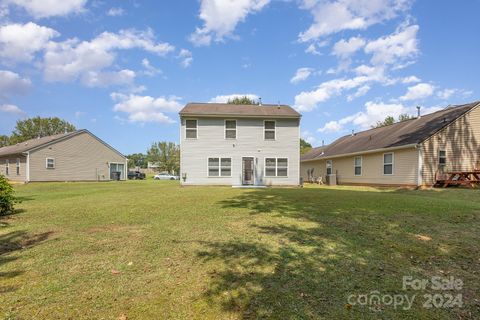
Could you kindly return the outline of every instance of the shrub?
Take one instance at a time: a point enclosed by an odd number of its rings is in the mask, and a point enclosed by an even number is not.
[[[6,215],[12,213],[14,209],[14,204],[18,202],[14,194],[14,190],[13,188],[8,182],[4,176],[0,175],[0,216],[2,215]]]

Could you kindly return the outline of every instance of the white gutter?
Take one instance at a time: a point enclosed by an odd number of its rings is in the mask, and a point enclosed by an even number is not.
[[[417,176],[417,187],[421,187],[423,184],[423,150],[420,144],[417,146],[418,152],[418,162],[417,171],[418,169]]]
[[[409,144],[407,145],[406,145],[395,147],[382,148],[378,149],[363,151],[354,152],[350,153],[342,154],[331,156],[324,156],[326,157],[321,156],[317,158],[313,159],[305,160],[301,160],[301,162],[309,162],[314,161],[331,159],[344,157],[351,156],[362,155],[376,153],[388,151],[392,151],[402,149],[413,148],[417,148],[418,144]]]

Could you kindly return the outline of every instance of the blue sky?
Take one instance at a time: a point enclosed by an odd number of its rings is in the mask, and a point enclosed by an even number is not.
[[[415,114],[415,106],[420,105],[424,114],[450,105],[479,100],[480,40],[477,14],[480,10],[480,1],[340,0],[206,0],[194,1],[0,0],[0,134],[9,134],[18,119],[33,116],[58,116],[93,132],[126,154],[145,151],[154,140],[178,141],[178,111],[188,102],[223,101],[232,95],[246,94],[262,98],[263,102],[289,104],[302,113],[302,136],[313,144],[327,143],[353,130],[362,130],[388,115]]]

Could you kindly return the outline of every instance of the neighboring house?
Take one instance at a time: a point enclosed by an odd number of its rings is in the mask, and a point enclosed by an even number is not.
[[[301,176],[306,182],[311,176],[324,178],[329,174],[336,174],[337,183],[344,184],[429,186],[434,185],[437,173],[456,170],[464,171],[480,168],[480,101],[469,104],[449,107],[440,111],[413,119],[341,137],[328,146],[313,149],[301,157]]]
[[[0,148],[0,173],[10,180],[22,182],[39,181],[100,181],[113,179],[116,172],[120,172],[120,179],[124,181],[126,177],[127,161],[126,157],[91,133],[86,130],[79,130],[71,133],[61,134],[28,140],[11,146]]]
[[[287,105],[245,105],[202,103],[192,103],[185,106],[180,112],[181,127],[180,140],[180,179],[183,185],[230,185],[234,186],[249,185],[261,186],[270,185],[299,185],[299,159],[299,127],[301,115]]]

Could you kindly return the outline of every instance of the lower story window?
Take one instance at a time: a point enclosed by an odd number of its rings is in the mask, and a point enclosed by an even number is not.
[[[20,175],[20,160],[18,157],[16,160],[16,174],[19,175]]]
[[[332,160],[327,160],[326,163],[326,173],[327,175],[331,175],[333,172],[333,164]]]
[[[268,177],[287,177],[288,175],[288,159],[286,158],[266,158],[265,161],[265,176]]]
[[[384,175],[393,175],[393,170],[394,154],[392,153],[385,153],[383,156],[383,171]]]
[[[354,158],[354,172],[355,176],[361,176],[362,174],[362,157],[360,156],[358,156]]]
[[[46,158],[46,168],[49,169],[54,169],[55,167],[55,159],[53,158]]]
[[[438,158],[438,162],[439,166],[443,167],[446,166],[447,162],[446,150],[439,150]]]
[[[6,175],[9,175],[9,160],[7,160],[9,159],[5,160],[5,171]]]
[[[231,175],[231,158],[208,158],[208,176],[211,177],[230,177]]]

